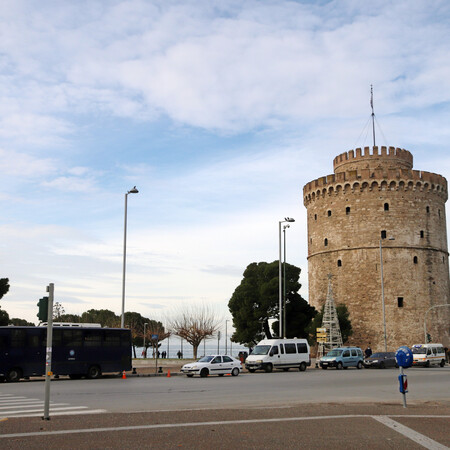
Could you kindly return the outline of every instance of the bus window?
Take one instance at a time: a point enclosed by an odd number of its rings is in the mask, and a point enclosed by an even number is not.
[[[22,329],[18,329],[16,330],[11,330],[11,347],[14,348],[22,348],[25,346],[26,336],[26,330]]]
[[[27,344],[29,348],[34,348],[39,347],[43,344],[41,343],[39,337],[41,336],[35,335],[28,335],[28,342]]]
[[[105,334],[105,345],[109,347],[110,346],[120,346],[120,336],[116,333],[110,331],[106,331]]]
[[[120,337],[121,335],[121,343],[123,347],[127,347],[131,346],[130,333],[126,331],[122,331]]]
[[[82,344],[82,340],[83,334],[81,330],[62,330],[62,345],[66,347],[80,347]]]
[[[101,331],[93,330],[95,331],[88,330],[90,331],[87,331],[84,337],[84,346],[89,347],[97,347],[101,346],[102,342],[102,333]]]

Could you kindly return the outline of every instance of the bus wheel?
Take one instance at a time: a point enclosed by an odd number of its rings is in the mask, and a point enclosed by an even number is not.
[[[96,379],[100,378],[101,374],[101,371],[99,366],[93,365],[92,367],[91,365],[87,373],[87,378],[92,379]]]
[[[9,371],[6,378],[8,382],[15,382],[19,381],[22,376],[22,372],[21,369],[17,368],[14,368],[10,370]]]

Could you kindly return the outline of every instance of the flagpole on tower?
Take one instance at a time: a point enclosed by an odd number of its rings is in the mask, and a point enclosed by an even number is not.
[[[371,84],[371,96],[370,103],[372,111],[372,119],[373,137],[373,145],[375,148],[376,143],[375,142],[375,117],[373,103],[373,87]]]

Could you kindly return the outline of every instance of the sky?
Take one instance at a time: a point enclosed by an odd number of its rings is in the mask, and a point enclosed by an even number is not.
[[[450,2],[435,0],[358,1],[214,0],[49,1],[3,0],[0,4],[0,277],[10,278],[10,292],[0,300],[0,306],[11,316],[37,323],[37,302],[50,282],[55,284],[55,298],[68,313],[79,314],[91,308],[121,312],[125,194],[136,185],[139,194],[128,194],[127,223],[126,309],[160,321],[190,305],[209,305],[225,320],[231,318],[227,305],[248,263],[278,260],[278,225],[287,216],[295,219],[286,233],[286,261],[301,268],[301,295],[307,300],[307,271],[306,213],[301,196],[304,184],[333,172],[333,157],[354,148],[372,145],[369,129],[371,84],[377,121],[377,144],[405,148],[414,154],[414,168],[450,176]]]

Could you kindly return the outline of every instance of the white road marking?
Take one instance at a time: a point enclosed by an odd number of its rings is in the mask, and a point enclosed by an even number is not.
[[[376,420],[381,423],[406,437],[428,449],[433,450],[442,450],[449,448],[422,434],[415,431],[407,426],[403,425],[387,416],[371,416]],[[410,417],[416,417],[414,416],[407,416]]]

